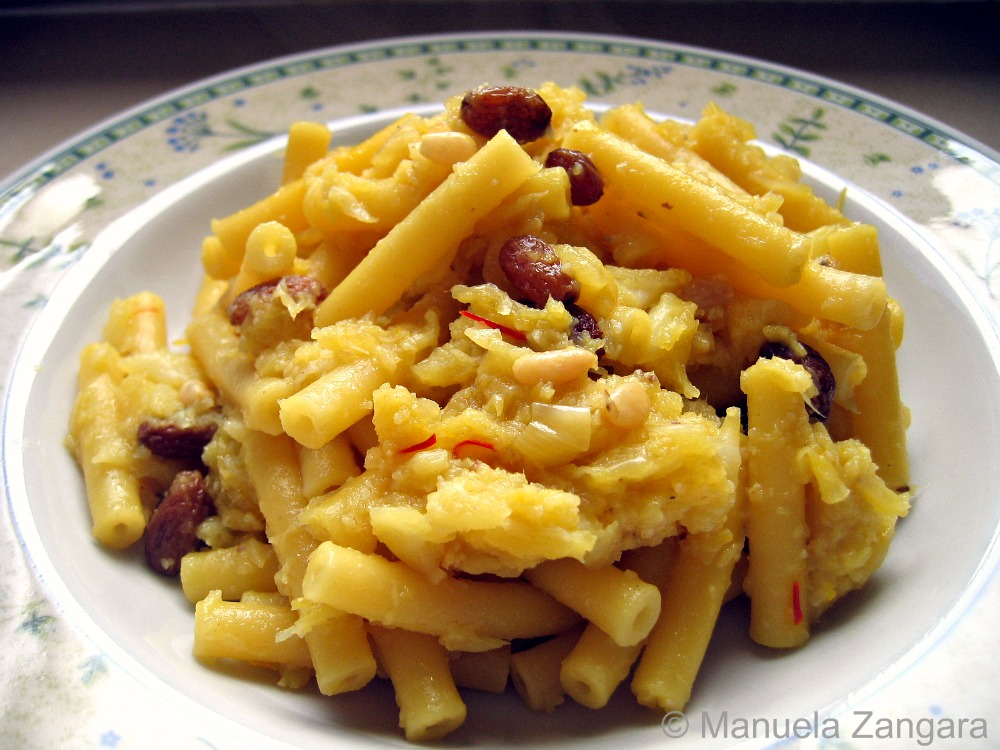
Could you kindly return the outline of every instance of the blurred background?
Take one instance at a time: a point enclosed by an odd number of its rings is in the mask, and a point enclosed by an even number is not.
[[[789,3],[765,0],[609,0],[602,2],[503,0],[400,0],[357,2],[330,0],[267,2],[260,0],[0,0],[0,179],[64,140],[131,105],[197,79],[261,60],[336,44],[405,35],[455,31],[562,30],[637,36],[706,47],[803,69],[880,94],[962,131],[997,151],[1000,147],[1000,2],[950,0],[946,2],[796,0]]]

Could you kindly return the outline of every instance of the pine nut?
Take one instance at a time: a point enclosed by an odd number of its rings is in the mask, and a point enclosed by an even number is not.
[[[427,133],[421,137],[419,149],[422,156],[435,163],[448,166],[468,160],[476,153],[477,147],[475,139],[470,135],[463,133],[449,131]]]
[[[644,423],[650,413],[651,403],[644,387],[636,381],[627,381],[614,388],[609,394],[607,400],[608,420],[616,426],[627,429],[631,429],[639,426]]]
[[[567,383],[585,374],[597,365],[597,355],[590,351],[576,346],[557,350],[542,352],[531,352],[523,355],[512,364],[512,373],[515,380],[522,385],[531,385],[543,381],[555,384]]]
[[[203,382],[197,379],[189,379],[183,383],[178,392],[178,397],[182,405],[186,407],[191,406],[201,400],[212,397],[212,393]]]

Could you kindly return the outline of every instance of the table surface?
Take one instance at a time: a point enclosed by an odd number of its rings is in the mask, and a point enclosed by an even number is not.
[[[191,81],[264,59],[330,45],[400,35],[473,30],[565,30],[632,35],[703,46],[784,64],[845,82],[889,98],[953,127],[1000,151],[1000,119],[996,115],[1000,70],[995,33],[1000,2],[884,2],[880,3],[653,1],[571,2],[394,0],[390,2],[217,2],[65,4],[24,0],[0,6],[0,177],[6,176],[74,134],[128,107]]]

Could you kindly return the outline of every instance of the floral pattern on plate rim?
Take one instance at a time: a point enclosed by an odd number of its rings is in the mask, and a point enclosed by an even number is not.
[[[532,85],[547,80],[581,87],[592,100],[613,104],[642,99],[651,111],[693,119],[710,100],[755,124],[761,140],[798,157],[810,159],[868,190],[929,231],[993,300],[1000,294],[1000,164],[974,144],[919,116],[840,85],[764,63],[662,43],[600,37],[531,34],[434,37],[336,48],[267,63],[196,84],[127,113],[78,138],[0,187],[0,312],[7,321],[0,343],[11,353],[32,314],[43,305],[56,282],[108,223],[168,186],[232,152],[278,138],[295,119],[329,120],[409,104],[430,103],[486,80]],[[140,706],[151,697],[91,645],[81,643],[34,582],[7,524],[1,530],[7,553],[0,566],[0,626],[11,645],[0,658],[8,686],[19,690],[0,740],[25,747],[42,738],[24,735],[45,721],[46,744],[61,745],[70,738],[86,747],[115,748],[151,739],[126,708]],[[218,747],[195,726],[182,723],[157,736],[157,746]],[[39,685],[17,663],[26,651],[45,661],[51,679]],[[95,710],[99,703],[123,708],[113,715]],[[875,127],[881,134],[877,142],[859,136]],[[381,87],[362,85],[372,75],[380,75]],[[943,709],[937,705],[918,707],[937,716]],[[34,207],[55,205],[56,211],[38,211]]]
[[[392,106],[433,102],[487,79],[529,85],[550,79],[582,88],[593,101],[617,103],[642,99],[652,111],[693,119],[709,100],[756,124],[761,140],[798,157],[811,159],[895,206],[917,222],[938,229],[945,242],[995,297],[999,289],[1000,165],[932,123],[839,85],[762,63],[658,43],[599,38],[527,36],[410,40],[317,52],[253,68],[199,84],[127,114],[60,150],[0,192],[0,272],[43,264],[61,271],[77,257],[106,223],[167,186],[230,153],[281,136],[294,119],[331,119]],[[46,193],[58,192],[64,208],[43,221],[19,214]],[[866,151],[853,146],[874,122],[882,137]],[[954,181],[936,179],[957,169],[978,185],[956,188]],[[377,74],[384,85],[356,90],[358,80]],[[47,290],[43,286],[20,304],[38,305]],[[566,66],[566,57],[582,58],[591,66]],[[354,78],[354,90],[339,80],[345,71]],[[360,77],[359,68],[372,69]]]

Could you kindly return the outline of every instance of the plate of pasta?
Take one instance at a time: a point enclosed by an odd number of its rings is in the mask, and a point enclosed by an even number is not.
[[[997,561],[1000,477],[991,462],[1000,438],[1000,351],[992,279],[970,195],[999,209],[996,163],[915,116],[827,82],[701,51],[607,38],[502,36],[409,40],[315,53],[207,81],[103,129],[105,174],[113,157],[137,161],[153,129],[188,165],[135,168],[126,194],[93,210],[91,236],[56,273],[33,272],[47,293],[14,364],[3,420],[5,489],[25,555],[56,606],[121,671],[199,727],[194,734],[211,746],[321,747],[334,737],[356,747],[443,741],[488,746],[522,742],[606,747],[609,742],[711,746],[851,736],[855,709],[930,650],[976,598]],[[436,85],[403,97],[404,75],[383,102],[359,81],[420,65],[437,66]],[[41,171],[19,212],[62,181],[93,189],[67,157]],[[789,112],[814,107],[794,128],[759,105],[762,87]],[[856,136],[877,128],[886,152],[857,153]],[[840,127],[839,137],[806,139],[809,122]],[[210,150],[226,126],[241,140]],[[462,55],[480,56],[467,75],[456,71]],[[913,163],[935,179],[917,186]],[[981,718],[964,735],[986,736]]]

